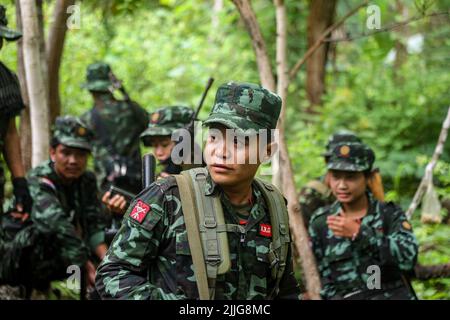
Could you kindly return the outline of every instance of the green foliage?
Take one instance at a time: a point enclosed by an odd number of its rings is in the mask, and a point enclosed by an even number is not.
[[[323,105],[312,115],[304,112],[309,106],[305,91],[305,67],[300,71],[289,87],[288,107],[286,115],[286,139],[298,187],[325,172],[322,155],[328,136],[338,129],[349,129],[354,131],[375,150],[377,158],[376,165],[381,169],[387,199],[397,201],[406,209],[423,175],[424,169],[433,152],[450,99],[450,74],[447,70],[450,64],[450,26],[448,16],[423,19],[406,26],[410,35],[424,35],[423,51],[409,53],[401,67],[395,69],[393,61],[388,59],[398,40],[404,40],[401,34],[395,30],[336,44],[336,59],[327,64],[326,91]],[[109,1],[81,1],[81,29],[68,30],[60,74],[60,85],[63,113],[80,115],[91,107],[92,99],[87,91],[81,88],[87,65],[100,59],[110,63],[116,75],[122,80],[131,97],[150,111],[165,105],[178,104],[196,106],[208,76],[213,76],[216,80],[199,117],[205,119],[212,105],[215,89],[222,83],[229,80],[259,82],[252,44],[238,13],[231,1],[224,1],[224,8],[217,16],[217,28],[213,24],[212,1],[180,0],[141,1],[135,0],[107,0]],[[291,68],[306,50],[306,22],[308,15],[308,1],[287,0],[288,26],[288,63]],[[449,262],[448,240],[449,228],[445,225],[434,226],[420,225],[417,211],[414,222],[415,232],[422,246],[433,242],[437,248],[421,253],[419,260],[424,264]],[[262,29],[271,59],[275,62],[275,11],[271,0],[253,0],[252,4]],[[434,173],[435,184],[441,198],[450,197],[450,144],[447,140],[443,153]],[[442,298],[449,299],[450,285],[448,279],[413,283],[421,298],[428,299]],[[446,10],[450,7],[450,0],[422,1],[403,1],[408,7],[410,16],[420,15],[424,7],[427,13]],[[366,10],[361,11],[346,21],[343,31],[353,36],[368,32],[365,26]],[[392,1],[373,1],[381,7],[382,27],[405,19],[393,9]],[[16,46],[9,42],[0,52],[1,61],[16,70]],[[337,16],[343,16],[361,1],[338,1]],[[9,25],[15,27],[15,11],[12,2],[7,4]]]
[[[441,264],[450,263],[450,240],[449,236],[450,232],[450,225],[423,225],[417,220],[413,221],[414,231],[421,245],[421,249],[419,255],[419,262],[423,265]],[[450,299],[450,279],[446,278],[442,278],[440,279],[433,279],[425,281],[413,281],[413,286],[420,299]]]

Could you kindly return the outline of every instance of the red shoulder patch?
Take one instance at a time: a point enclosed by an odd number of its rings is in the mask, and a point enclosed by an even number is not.
[[[140,200],[138,200],[138,201],[133,208],[130,214],[130,217],[140,223],[142,223],[142,222],[148,213],[151,209],[151,207],[142,201]]]
[[[260,224],[260,229],[259,233],[261,236],[268,237],[272,237],[272,228],[270,224]]]

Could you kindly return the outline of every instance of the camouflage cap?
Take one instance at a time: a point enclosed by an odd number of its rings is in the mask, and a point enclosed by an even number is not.
[[[347,130],[340,130],[332,134],[328,139],[328,141],[326,146],[326,150],[323,154],[324,157],[328,157],[331,156],[333,150],[336,145],[347,142],[348,143],[362,143],[362,141],[354,132]]]
[[[375,155],[372,149],[365,144],[356,142],[352,143],[345,142],[336,145],[333,149],[329,160],[327,164],[327,168],[332,170],[345,171],[361,172],[371,170],[375,159]]]
[[[150,137],[157,136],[166,136],[171,135],[174,131],[183,127],[187,125],[191,121],[194,114],[194,110],[188,107],[184,106],[169,106],[161,108],[150,114],[150,119],[148,127],[144,132],[140,135],[141,139],[146,140]]]
[[[0,5],[0,37],[5,39],[9,41],[13,41],[17,40],[22,37],[22,33],[18,31],[14,30],[11,29],[7,27],[8,22],[6,16],[6,8],[2,5]]]
[[[111,70],[110,66],[103,62],[97,62],[92,64],[87,67],[86,80],[87,82],[82,85],[85,89],[86,88],[91,91],[108,91],[112,87],[112,83],[110,78]]]
[[[53,127],[53,138],[55,138],[62,144],[66,146],[71,147],[83,149],[91,151],[91,142],[93,138],[93,132],[87,128],[87,127],[79,118],[72,116],[61,116],[56,118],[55,124]]]
[[[209,125],[217,123],[232,129],[237,129],[241,131],[252,129],[257,131],[261,129],[275,129],[280,112],[282,103],[281,98],[277,95],[257,84],[228,82],[230,83],[223,84],[218,88],[213,107],[209,117],[204,121],[204,125]]]

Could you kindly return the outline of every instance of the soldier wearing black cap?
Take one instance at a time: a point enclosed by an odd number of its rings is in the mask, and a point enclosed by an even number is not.
[[[310,181],[300,190],[299,197],[299,202],[301,211],[306,228],[308,227],[310,218],[314,212],[318,209],[334,202],[335,198],[327,184],[325,175],[324,175],[316,179]],[[340,130],[329,137],[326,147],[326,151],[322,154],[327,164],[333,149],[337,144],[344,142],[362,142],[353,132],[346,130]]]
[[[336,201],[331,205],[321,208],[314,213],[310,221],[309,231],[322,282],[321,296],[325,299],[362,299],[375,300],[398,299],[415,299],[415,295],[406,276],[414,269],[417,258],[418,245],[411,226],[401,208],[391,202],[386,203],[375,199],[368,186],[375,157],[373,150],[361,143],[340,143],[333,148],[327,165],[329,177],[329,184]]]

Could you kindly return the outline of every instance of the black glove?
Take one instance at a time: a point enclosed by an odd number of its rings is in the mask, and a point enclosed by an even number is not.
[[[22,212],[25,213],[30,213],[32,208],[32,203],[33,201],[30,194],[27,181],[24,177],[20,177],[18,178],[14,178],[12,181],[14,191],[13,191],[15,198],[15,205],[21,204],[23,209]]]

